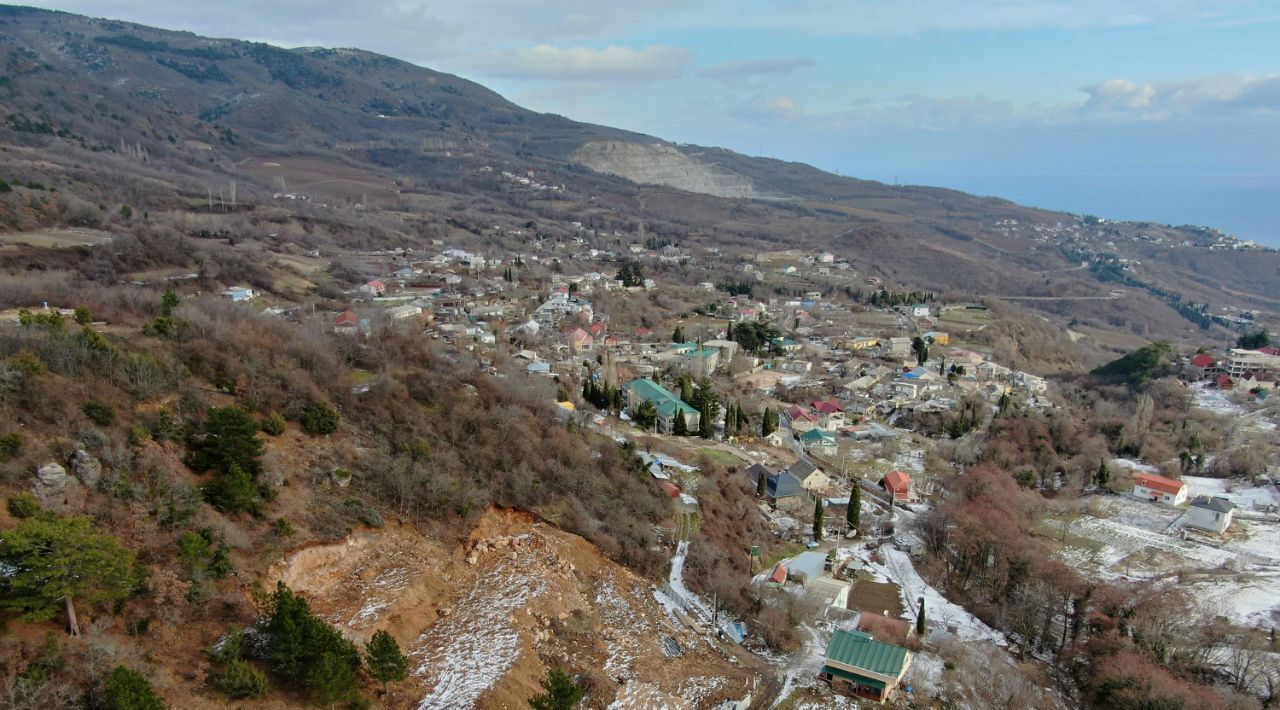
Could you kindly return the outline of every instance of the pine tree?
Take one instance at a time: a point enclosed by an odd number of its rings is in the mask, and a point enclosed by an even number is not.
[[[672,343],[681,343],[685,342],[684,332],[681,326],[677,325],[673,332],[672,337]]]
[[[395,639],[386,630],[378,630],[373,636],[370,641],[366,643],[366,663],[370,676],[384,683],[384,697],[389,693],[389,683],[404,680],[408,673],[408,659],[403,654]]]
[[[856,479],[851,487],[849,502],[846,514],[846,519],[850,531],[858,531],[860,522],[861,496],[861,486]]]
[[[172,316],[172,312],[180,302],[179,298],[176,293],[172,288],[168,288],[163,294],[161,304],[161,316],[167,318]]]
[[[125,599],[131,592],[137,581],[134,569],[134,556],[117,538],[96,531],[91,517],[77,517],[61,519],[41,515],[24,520],[15,527],[6,531],[0,542],[0,565],[6,568],[5,576],[0,581],[0,609],[19,611],[23,621],[45,621],[55,616],[60,608],[66,608],[69,632],[74,636],[80,635],[73,602],[78,599],[92,604]]]
[[[825,512],[822,498],[818,497],[815,501],[815,507],[813,517],[813,537],[815,542],[823,540],[824,516]]]
[[[1095,476],[1096,484],[1100,487],[1105,488],[1109,482],[1110,474],[1108,466],[1105,460],[1099,462],[1100,463]]]
[[[260,458],[263,452],[263,443],[257,436],[259,426],[256,419],[239,407],[211,408],[206,417],[204,437],[193,446],[190,465],[198,471],[213,470],[226,473],[234,466],[238,466],[254,478],[261,472]]]
[[[584,692],[582,688],[577,685],[569,675],[559,670],[552,669],[542,681],[541,685],[545,692],[543,694],[530,699],[529,703],[533,710],[572,710],[582,698]]]

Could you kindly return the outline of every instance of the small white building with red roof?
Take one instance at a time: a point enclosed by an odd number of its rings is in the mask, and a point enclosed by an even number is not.
[[[1133,492],[1134,496],[1147,500],[1174,506],[1179,505],[1185,502],[1188,494],[1188,488],[1184,482],[1149,473],[1139,473],[1136,477]]]

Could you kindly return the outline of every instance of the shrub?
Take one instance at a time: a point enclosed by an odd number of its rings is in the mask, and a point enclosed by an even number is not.
[[[336,410],[321,402],[313,402],[303,411],[301,422],[304,432],[312,436],[328,435],[334,433],[338,428],[340,417]]]
[[[151,431],[145,427],[140,425],[135,425],[130,429],[129,438],[130,445],[135,446],[141,446],[145,441],[151,437]]]
[[[293,534],[293,528],[290,522],[285,518],[279,518],[273,523],[272,530],[273,534],[281,538],[288,537]]]
[[[203,488],[206,500],[216,509],[225,513],[249,512],[254,514],[260,509],[259,493],[249,473],[233,463],[227,471],[217,473],[212,481]]]
[[[214,688],[233,699],[260,698],[266,694],[268,687],[266,675],[252,666],[243,659],[236,658],[229,661],[224,670],[214,680]]]
[[[272,436],[278,436],[284,433],[286,429],[286,421],[284,417],[278,413],[273,412],[263,420],[261,427],[263,432]]]
[[[33,494],[26,492],[21,492],[14,496],[9,498],[7,502],[7,507],[9,512],[14,518],[21,519],[33,518],[43,512],[43,509]]]
[[[20,434],[16,432],[0,436],[0,463],[8,461],[14,458],[20,453],[22,445],[22,438]]]
[[[116,413],[114,409],[110,404],[97,400],[89,400],[83,406],[83,412],[91,421],[100,426],[108,426],[114,423],[116,417]]]
[[[149,682],[139,673],[123,666],[117,666],[106,682],[103,694],[106,707],[110,710],[165,710],[166,705],[154,692]]]

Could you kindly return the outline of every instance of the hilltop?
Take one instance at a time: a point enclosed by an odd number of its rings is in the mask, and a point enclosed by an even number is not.
[[[643,221],[649,232],[693,246],[730,246],[747,253],[791,248],[828,249],[849,260],[854,269],[910,286],[987,298],[1008,297],[1036,310],[1144,334],[1148,328],[1194,335],[1214,318],[1280,308],[1280,253],[1248,246],[1211,229],[1116,222],[1021,207],[1006,201],[936,188],[888,185],[824,173],[809,166],[688,145],[526,110],[474,82],[357,49],[288,49],[32,9],[5,6],[0,13],[6,37],[1,105],[10,142],[40,151],[10,150],[11,179],[83,184],[90,200],[107,197],[152,210],[229,195],[232,179],[241,199],[291,191],[387,208],[436,206],[423,198],[469,196],[468,210],[523,221],[595,214],[631,234]],[[500,177],[504,172],[523,177],[532,171],[544,192],[513,191]],[[1098,300],[1119,286],[1124,294]]]

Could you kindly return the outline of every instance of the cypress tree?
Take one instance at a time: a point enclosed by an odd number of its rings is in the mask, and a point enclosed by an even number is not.
[[[850,530],[858,530],[860,522],[861,494],[861,489],[859,484],[856,480],[851,488],[849,502],[846,514],[846,520]]]
[[[813,533],[814,541],[817,542],[823,540],[824,516],[825,513],[822,498],[818,497],[815,502],[815,508],[813,518]]]
[[[756,493],[757,497],[762,497],[766,494],[767,477],[762,470],[758,476]]]
[[[676,436],[687,436],[689,432],[688,431],[687,422],[684,413],[680,411],[676,411],[673,421],[672,434]]]
[[[916,634],[922,638],[924,636],[926,627],[925,600],[923,596],[918,598],[919,608],[916,623]]]

